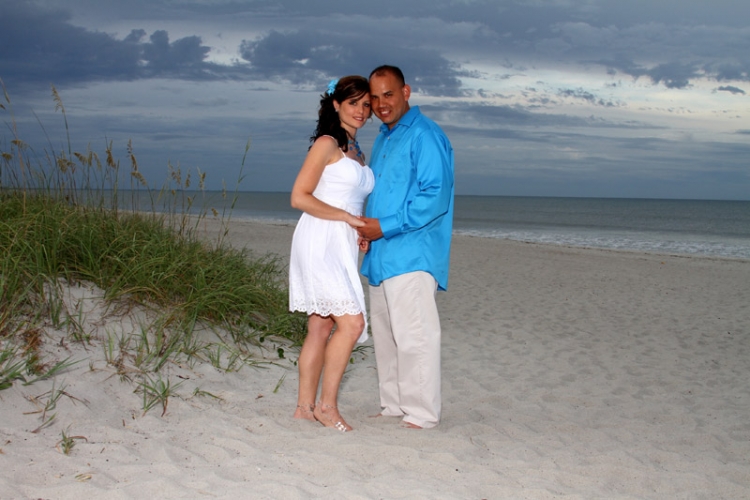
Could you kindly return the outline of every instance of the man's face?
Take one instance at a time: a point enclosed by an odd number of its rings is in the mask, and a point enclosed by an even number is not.
[[[397,78],[389,72],[381,76],[374,75],[370,78],[371,102],[372,109],[376,116],[385,124],[392,129],[400,119],[409,109],[409,105],[408,100],[410,96],[410,89],[409,85],[401,85]]]

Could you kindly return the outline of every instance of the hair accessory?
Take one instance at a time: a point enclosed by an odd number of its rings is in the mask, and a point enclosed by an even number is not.
[[[327,89],[327,94],[330,96],[334,94],[337,85],[339,80],[338,79],[334,79],[329,82]]]

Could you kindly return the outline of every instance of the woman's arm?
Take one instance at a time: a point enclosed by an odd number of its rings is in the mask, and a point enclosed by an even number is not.
[[[305,159],[293,186],[291,196],[291,206],[318,218],[327,220],[342,221],[353,227],[358,227],[364,224],[358,218],[342,209],[336,208],[316,198],[313,194],[327,165],[339,160],[341,153],[334,138],[327,136],[321,136],[314,142]]]

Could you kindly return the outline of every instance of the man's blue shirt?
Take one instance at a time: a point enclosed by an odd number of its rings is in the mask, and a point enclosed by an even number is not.
[[[439,126],[421,113],[418,107],[411,107],[391,130],[383,123],[373,147],[370,165],[375,175],[375,188],[367,200],[366,217],[378,218],[384,237],[372,242],[363,260],[362,272],[371,285],[378,286],[383,280],[414,271],[428,271],[436,280],[440,290],[447,289],[454,205],[454,161],[452,145]]]

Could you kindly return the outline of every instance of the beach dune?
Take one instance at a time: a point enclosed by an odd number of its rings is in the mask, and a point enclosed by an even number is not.
[[[398,419],[371,417],[380,412],[373,349],[357,351],[342,384],[339,407],[355,431],[343,434],[311,422],[292,420],[298,382],[293,351],[280,360],[273,349],[259,353],[275,363],[224,374],[207,363],[166,368],[170,379],[179,383],[164,415],[155,409],[143,415],[141,394],[106,367],[101,341],[85,346],[60,341],[60,334],[50,331],[47,340],[61,355],[83,360],[54,379],[0,391],[0,499],[162,498],[509,499],[667,498],[750,499],[750,261],[572,248],[459,236],[454,238],[449,291],[438,295],[443,331],[443,420],[437,428],[419,431],[400,427]],[[287,259],[293,227],[233,220],[229,237],[232,244],[260,255],[270,252]],[[64,384],[66,395],[57,402],[52,423],[40,430],[39,400],[56,385]],[[78,437],[68,456],[60,451],[61,432]],[[84,287],[74,292],[85,298],[97,293]]]

